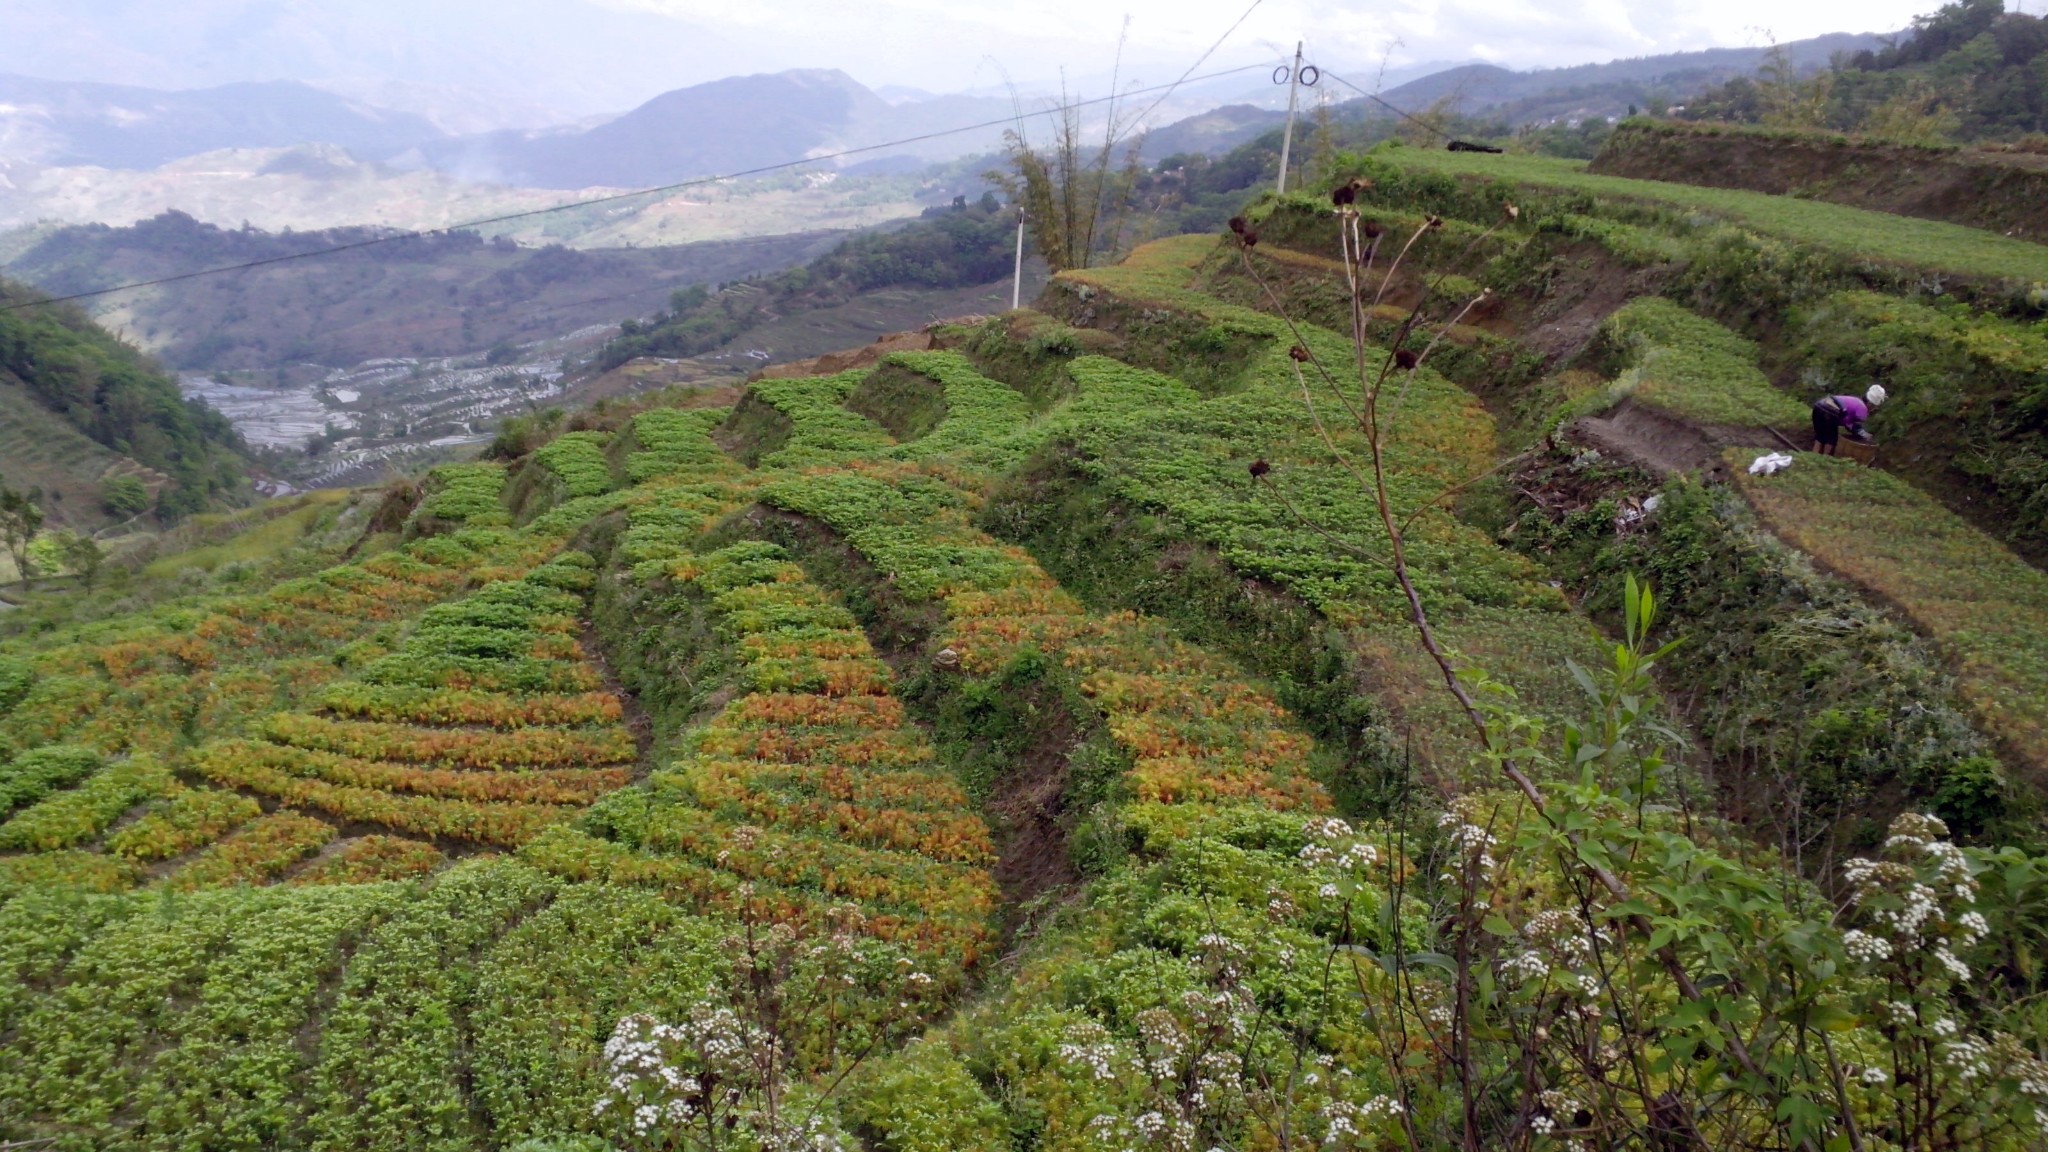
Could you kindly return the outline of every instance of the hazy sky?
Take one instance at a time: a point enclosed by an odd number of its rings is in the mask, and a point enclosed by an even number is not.
[[[602,0],[609,5],[670,14],[742,42],[776,41],[793,55],[833,54],[862,81],[946,88],[990,82],[997,63],[1021,79],[1053,75],[1061,66],[1093,72],[1106,67],[1124,17],[1130,17],[1130,62],[1144,79],[1172,79],[1246,11],[1247,0],[1034,0],[982,3],[947,0],[765,0]],[[1835,32],[1896,31],[1939,0],[1476,0],[1264,0],[1215,58],[1233,63],[1289,48],[1297,37],[1309,38],[1313,52],[1335,63],[1377,61],[1392,47],[1395,62],[1483,59],[1514,67],[1554,66],[1717,46],[1753,45]]]
[[[0,69],[53,78],[192,88],[238,80],[294,79],[318,83],[396,107],[456,108],[477,125],[526,124],[624,110],[660,92],[725,76],[798,67],[838,67],[874,88],[893,85],[942,92],[999,87],[1009,78],[1029,93],[1056,88],[1063,72],[1076,91],[1105,88],[1120,29],[1130,17],[1124,79],[1158,84],[1175,79],[1245,12],[1247,0],[232,0],[0,0]],[[1794,40],[1822,33],[1897,31],[1937,0],[1263,0],[1207,67],[1272,62],[1302,36],[1315,59],[1367,85],[1389,49],[1393,65],[1484,60],[1521,68],[1600,62],[1618,57]]]

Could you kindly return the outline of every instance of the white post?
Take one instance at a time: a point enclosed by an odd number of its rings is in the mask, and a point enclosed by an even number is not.
[[[1021,307],[1021,280],[1024,249],[1025,212],[1021,204],[1018,209],[1018,216],[1013,284],[1012,311]]]
[[[1284,134],[1277,189],[1277,194],[1285,194],[1291,154],[1291,142],[1297,107],[1298,86],[1302,68],[1302,44],[1299,40],[1288,80],[1289,88],[1289,99],[1287,120]]]

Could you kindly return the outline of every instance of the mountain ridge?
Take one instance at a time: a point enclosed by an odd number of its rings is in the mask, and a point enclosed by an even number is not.
[[[284,147],[313,143],[335,145],[368,159],[383,158],[443,134],[422,116],[381,108],[294,81],[239,82],[208,88],[165,90],[126,85],[50,80],[17,73],[0,73],[0,155],[50,166],[93,166],[127,170],[149,169],[193,155],[230,147]]]

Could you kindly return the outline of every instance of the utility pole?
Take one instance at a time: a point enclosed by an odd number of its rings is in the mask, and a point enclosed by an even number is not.
[[[1021,283],[1026,215],[1024,207],[1020,203],[1018,210],[1013,287],[1012,310],[1017,310],[1021,305]]]
[[[1285,195],[1291,154],[1291,144],[1296,113],[1299,84],[1302,74],[1302,42],[1298,41],[1292,65],[1287,70],[1287,82],[1289,86],[1288,110],[1276,192]]]

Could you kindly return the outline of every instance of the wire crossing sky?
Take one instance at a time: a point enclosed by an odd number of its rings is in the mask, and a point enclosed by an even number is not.
[[[728,76],[797,68],[839,68],[870,87],[945,93],[974,89],[1002,93],[1012,81],[1028,94],[1106,84],[1126,14],[1131,26],[1122,75],[1146,85],[1171,82],[1243,12],[1248,0],[1021,0],[993,5],[937,0],[749,0],[280,0],[0,0],[0,40],[10,47],[8,69],[47,78],[186,88],[249,80],[302,80],[394,108],[439,92],[486,96],[518,125],[624,110],[665,91]],[[1716,47],[1759,46],[1832,32],[1892,33],[1942,0],[1404,0],[1266,0],[1230,37],[1225,51],[1287,55],[1301,38],[1318,60],[1361,80],[1372,80],[1383,60],[1393,68],[1479,60],[1516,68],[1553,67]]]

